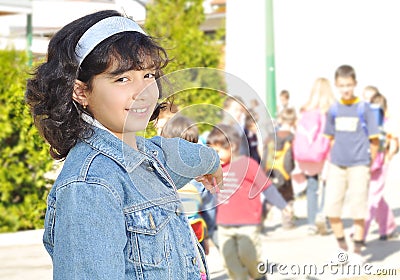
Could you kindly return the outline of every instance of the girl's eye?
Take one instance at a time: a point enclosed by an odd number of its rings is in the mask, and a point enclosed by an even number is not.
[[[144,77],[144,78],[153,79],[155,78],[155,73],[147,73]]]
[[[122,78],[119,78],[115,81],[120,82],[127,82],[128,80],[128,78],[124,77],[120,77]]]

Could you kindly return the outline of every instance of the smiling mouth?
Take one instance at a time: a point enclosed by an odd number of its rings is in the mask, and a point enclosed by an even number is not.
[[[132,108],[128,110],[135,113],[144,113],[149,109],[147,108],[135,108],[137,109]]]

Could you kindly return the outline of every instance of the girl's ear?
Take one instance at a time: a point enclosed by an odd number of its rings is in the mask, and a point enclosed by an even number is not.
[[[88,105],[87,96],[87,85],[81,81],[77,80],[75,80],[73,94],[73,100],[85,107]]]

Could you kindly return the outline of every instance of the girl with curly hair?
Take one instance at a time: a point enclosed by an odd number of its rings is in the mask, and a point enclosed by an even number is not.
[[[168,62],[166,51],[135,22],[115,11],[107,10],[87,15],[68,24],[55,34],[49,43],[47,60],[37,68],[27,83],[26,100],[31,109],[36,126],[49,144],[51,156],[55,159],[64,161],[63,168],[48,195],[43,242],[53,261],[53,279],[206,279],[208,273],[204,254],[191,229],[176,191],[197,176],[212,192],[222,185],[222,171],[217,153],[213,149],[181,139],[167,139],[157,136],[150,139],[137,136],[137,132],[145,129],[149,121],[156,118],[162,105],[157,101],[162,97],[161,85],[162,69]]]

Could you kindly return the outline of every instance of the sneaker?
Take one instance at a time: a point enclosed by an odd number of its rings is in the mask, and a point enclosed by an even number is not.
[[[323,235],[327,235],[328,234],[328,230],[326,222],[326,217],[321,214],[319,214],[316,219],[316,226],[319,234]]]
[[[349,253],[348,260],[348,264],[351,265],[360,265],[360,266],[364,265],[366,261],[365,261],[364,257],[360,254],[356,253]]]
[[[399,237],[399,233],[395,231],[394,230],[391,234],[387,235],[380,235],[379,240],[385,241],[391,239],[395,239]]]
[[[310,235],[314,235],[318,234],[318,228],[316,226],[310,225],[307,229],[307,234]]]

